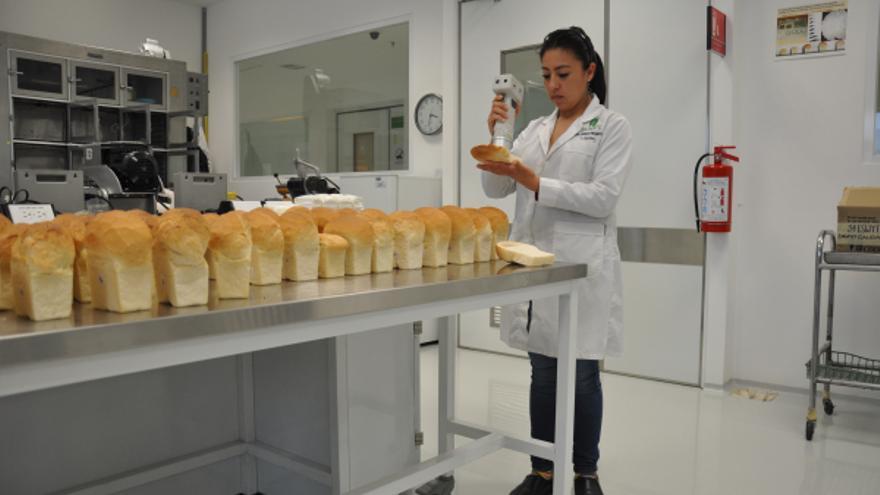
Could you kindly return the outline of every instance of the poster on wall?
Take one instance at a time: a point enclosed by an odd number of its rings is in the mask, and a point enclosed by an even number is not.
[[[846,42],[848,0],[838,0],[816,4],[779,9],[777,16],[777,32],[775,56],[777,60],[827,56],[845,54]]]

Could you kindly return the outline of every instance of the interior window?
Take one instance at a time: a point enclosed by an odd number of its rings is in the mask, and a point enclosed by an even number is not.
[[[408,118],[409,32],[408,22],[360,32],[242,60],[236,63],[239,139],[240,176],[260,176],[295,173],[292,161],[298,149],[302,158],[320,167],[325,173],[408,169],[407,122]]]

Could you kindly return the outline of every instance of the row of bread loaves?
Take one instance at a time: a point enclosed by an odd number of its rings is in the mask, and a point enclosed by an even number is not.
[[[69,317],[72,300],[91,304],[96,308],[120,313],[150,309],[156,301],[178,307],[208,304],[209,279],[215,280],[217,298],[248,298],[251,285],[277,284],[283,280],[300,281],[410,269],[487,261],[499,257],[495,245],[508,237],[508,216],[496,208],[465,209],[448,206],[387,214],[378,210],[365,210],[292,207],[280,216],[271,209],[260,208],[247,213],[203,214],[187,209],[174,209],[158,218],[139,211],[112,211],[94,216],[62,215],[51,222],[29,226],[11,225],[0,215],[0,309],[9,309],[35,320]]]

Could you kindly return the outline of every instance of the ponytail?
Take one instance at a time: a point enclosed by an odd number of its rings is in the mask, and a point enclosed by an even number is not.
[[[549,49],[563,49],[570,52],[581,61],[584,71],[588,69],[590,64],[594,63],[596,67],[593,79],[589,84],[589,90],[599,98],[600,103],[604,104],[607,96],[607,84],[604,66],[600,56],[596,51],[590,38],[580,27],[573,26],[569,28],[556,30],[546,36],[540,50],[541,58]]]

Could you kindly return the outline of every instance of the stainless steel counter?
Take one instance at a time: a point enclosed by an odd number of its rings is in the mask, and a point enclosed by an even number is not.
[[[274,326],[299,324],[327,319],[372,313],[574,280],[586,276],[587,267],[582,264],[557,264],[548,267],[528,268],[497,262],[490,262],[423,270],[399,270],[389,273],[358,276],[251,288],[251,297],[246,300],[217,300],[213,292],[208,306],[177,308],[162,304],[149,311],[121,314],[95,310],[89,305],[75,304],[71,318],[42,322],[33,322],[16,316],[10,311],[0,312],[0,370],[47,361],[77,358],[213,336],[239,334]]]
[[[160,305],[142,313],[116,314],[77,304],[68,319],[36,323],[0,311],[0,425],[8,426],[2,435],[24,445],[52,445],[52,449],[26,449],[0,460],[0,486],[13,485],[15,493],[55,493],[180,492],[179,486],[198,486],[210,492],[257,492],[386,494],[403,492],[503,447],[545,457],[561,465],[570,463],[570,447],[555,452],[549,443],[517,439],[457,422],[454,415],[455,354],[457,333],[449,315],[538,298],[558,298],[559,360],[557,442],[571,446],[578,295],[588,268],[582,264],[561,264],[540,268],[524,268],[497,262],[255,287],[247,300],[217,300],[214,295],[207,306],[182,308]],[[412,437],[418,426],[418,343],[410,331],[412,321],[441,318],[439,375],[441,456],[420,465]],[[62,466],[48,479],[32,469],[33,465]],[[453,451],[452,432],[476,439]],[[396,452],[373,464],[377,443]]]

